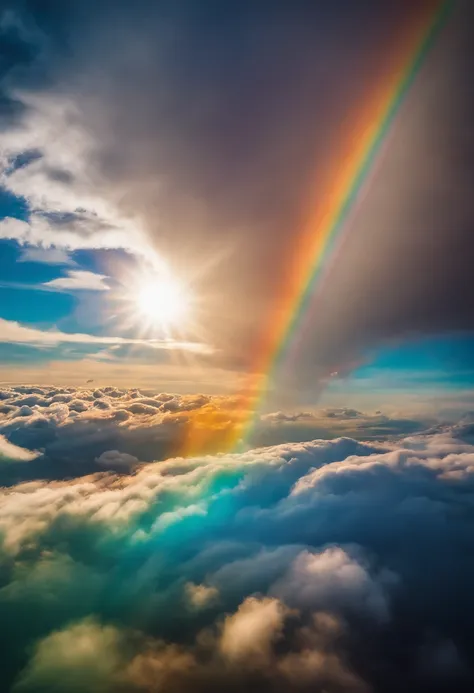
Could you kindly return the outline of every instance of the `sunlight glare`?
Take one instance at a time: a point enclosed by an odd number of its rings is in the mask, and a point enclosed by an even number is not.
[[[136,296],[136,304],[141,317],[148,322],[159,325],[166,328],[182,325],[188,316],[189,312],[189,299],[184,286],[171,277],[164,277],[162,278],[145,281],[138,289]]]

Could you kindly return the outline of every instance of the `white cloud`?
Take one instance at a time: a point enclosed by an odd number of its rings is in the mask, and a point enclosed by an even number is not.
[[[1,133],[0,183],[13,194],[26,199],[30,207],[29,221],[8,217],[0,221],[0,239],[8,239],[45,249],[124,248],[140,254],[154,252],[147,242],[139,219],[126,217],[119,212],[110,189],[104,187],[104,183],[94,175],[94,167],[91,163],[91,154],[96,144],[81,123],[80,110],[75,103],[64,94],[43,94],[21,90],[12,94],[25,108],[20,126]],[[27,165],[11,169],[11,162],[26,152],[39,152]]]
[[[240,606],[237,612],[225,620],[220,644],[220,648],[225,657],[232,661],[243,661],[248,660],[268,662],[270,656],[272,644],[281,637],[285,616],[288,611],[284,604],[277,599],[271,598],[260,599],[248,597]]]
[[[0,318],[0,342],[6,343],[29,344],[40,346],[45,345],[55,345],[67,343],[78,344],[93,344],[124,345],[128,344],[145,346],[155,349],[192,351],[198,353],[208,353],[213,350],[206,344],[190,342],[182,342],[173,340],[143,339],[124,338],[117,336],[100,336],[82,333],[66,333],[56,329],[44,330],[25,326],[15,321],[11,321]]]
[[[388,619],[388,604],[382,580],[374,580],[368,570],[358,561],[350,556],[339,547],[333,547],[316,554],[305,551],[299,554],[293,563],[287,575],[274,588],[275,595],[296,606],[304,606],[316,609],[337,609],[341,604],[349,608],[353,607],[372,614],[383,622]],[[390,582],[390,575],[383,576],[386,582]]]
[[[23,248],[17,262],[32,262],[56,265],[74,265],[76,264],[69,253],[63,249],[54,247],[46,248],[32,246]]]
[[[2,435],[0,435],[0,464],[4,462],[27,461],[31,461],[38,457],[38,453],[33,451],[28,450],[11,443]]]
[[[208,428],[207,450],[214,435],[217,450],[221,441],[227,439],[236,405],[235,398],[154,393],[142,394],[138,389],[128,390],[110,387],[96,388],[81,388],[15,387],[0,389],[0,431],[26,447],[44,450],[45,460],[54,463],[57,476],[70,476],[72,466],[76,475],[104,469],[114,469],[121,472],[132,470],[139,461],[150,461],[166,457],[170,449],[177,450],[185,444],[186,432],[190,433],[194,416],[208,417],[211,411],[216,429]]]
[[[197,609],[201,609],[215,603],[219,595],[219,591],[216,587],[203,584],[195,584],[190,582],[186,584],[186,595],[192,607]]]
[[[108,291],[110,287],[105,282],[109,277],[89,271],[81,270],[68,270],[67,276],[54,279],[42,284],[45,287],[61,291],[74,291],[79,290],[102,291]]]
[[[144,255],[146,244],[132,241],[137,235],[131,234],[129,229],[104,226],[92,215],[79,214],[76,219],[74,213],[64,212],[63,219],[57,217],[55,221],[41,213],[32,213],[28,222],[19,219],[8,217],[0,221],[0,239],[14,240],[21,244],[37,245],[46,248],[53,247],[71,249],[124,248]],[[69,218],[68,214],[74,215]]]

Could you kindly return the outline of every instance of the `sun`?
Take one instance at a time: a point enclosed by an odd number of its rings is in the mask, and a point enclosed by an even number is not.
[[[204,314],[202,295],[199,291],[199,285],[191,271],[187,268],[184,274],[175,273],[174,269],[162,261],[158,262],[154,259],[141,261],[117,278],[117,285],[111,290],[110,305],[110,319],[119,322],[121,329],[126,333],[153,342],[192,344],[207,341],[206,330],[201,326]]]
[[[139,285],[135,297],[135,302],[140,318],[148,324],[167,329],[183,326],[189,316],[190,306],[190,298],[185,286],[171,276],[149,279],[148,278]]]

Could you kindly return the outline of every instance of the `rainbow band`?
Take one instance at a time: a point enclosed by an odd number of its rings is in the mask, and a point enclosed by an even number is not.
[[[433,44],[446,22],[453,5],[453,0],[442,0],[430,4],[410,29],[410,35],[403,45],[403,54],[381,94],[377,92],[373,105],[361,126],[353,129],[354,142],[331,187],[323,210],[319,210],[304,234],[300,251],[292,274],[294,278],[280,307],[279,314],[265,340],[253,371],[255,373],[247,387],[246,394],[251,403],[248,418],[235,434],[245,444],[252,432],[264,399],[279,367],[301,328],[302,319],[306,314],[320,284],[322,276],[336,244],[341,242],[346,223],[375,164],[407,94],[414,82]]]

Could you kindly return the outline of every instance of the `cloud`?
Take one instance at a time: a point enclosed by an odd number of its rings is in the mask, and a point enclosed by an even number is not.
[[[254,437],[254,442],[262,445],[288,441],[300,441],[318,437],[325,438],[345,435],[363,440],[385,439],[390,436],[397,437],[420,431],[435,423],[434,419],[423,414],[410,418],[394,415],[389,416],[379,411],[373,413],[363,412],[350,408],[325,408],[311,411],[277,411],[262,415],[255,428]]]
[[[55,265],[74,265],[76,264],[69,253],[60,248],[51,248],[47,249],[39,247],[32,246],[30,247],[23,248],[17,262],[34,262]]]
[[[139,218],[131,219],[121,213],[98,179],[92,175],[90,155],[94,147],[94,139],[81,122],[81,108],[73,98],[64,93],[12,87],[12,95],[23,108],[11,129],[5,129],[2,134],[2,168],[1,183],[9,192],[27,201],[29,209],[28,220],[7,217],[0,222],[0,238],[15,240],[22,245],[37,246],[43,249],[122,248],[141,253],[145,247]],[[48,42],[48,37],[40,32],[37,26],[37,40]],[[25,163],[14,165],[22,156]],[[29,152],[35,152],[35,156],[24,156]]]
[[[174,349],[208,353],[210,348],[206,345],[195,342],[181,342],[170,339],[166,340],[152,339],[138,339],[109,336],[102,336],[80,333],[66,333],[56,329],[42,330],[22,325],[18,322],[0,318],[0,341],[4,343],[42,345],[53,345],[69,343],[75,344],[120,345],[134,344],[157,349]]]
[[[241,629],[251,623],[271,641],[274,627],[283,627],[283,618],[287,610],[276,600],[250,598],[244,601],[236,613],[227,617],[222,634],[215,632],[194,647],[167,644],[163,642],[146,640],[138,634],[111,626],[104,626],[89,619],[52,634],[38,644],[31,662],[14,687],[14,691],[30,691],[62,685],[78,692],[94,689],[114,690],[125,685],[130,691],[197,690],[217,691],[230,684],[236,690],[242,690],[244,685],[265,685],[265,691],[287,685],[292,690],[304,690],[305,685],[323,685],[328,682],[332,690],[362,693],[366,689],[362,682],[348,672],[337,656],[331,652],[334,635],[339,630],[336,620],[323,614],[316,617],[310,627],[299,629],[298,634],[302,642],[301,651],[279,656],[273,652],[269,643],[255,641],[255,632],[251,632],[248,644],[253,642],[254,646],[240,651],[235,661],[233,648],[229,651],[229,638],[239,637]],[[213,648],[222,650],[217,656]],[[74,681],[69,681],[74,672]]]
[[[347,419],[348,418],[358,418],[361,416],[361,412],[353,409],[347,408],[336,408],[334,409],[328,409],[326,412],[326,417]]]
[[[62,631],[53,633],[38,644],[28,667],[14,688],[15,691],[50,690],[58,686],[66,686],[72,691],[98,690],[103,686],[108,687],[120,664],[119,653],[121,633],[112,626],[101,626],[91,621],[84,621]]]
[[[93,272],[82,270],[68,270],[66,276],[57,278],[41,284],[45,287],[61,291],[74,291],[78,290],[99,291],[106,291],[110,288],[105,281],[109,278],[105,275],[97,274]]]
[[[382,576],[381,581],[374,580],[360,562],[352,558],[338,546],[317,554],[306,552],[300,553],[293,563],[289,572],[282,582],[275,586],[275,593],[284,599],[288,604],[323,609],[337,610],[342,603],[348,609],[352,605],[366,613],[370,613],[382,621],[388,620],[388,607],[383,582],[390,583],[390,575]]]
[[[8,217],[0,221],[0,239],[17,241],[21,245],[37,245],[45,248],[58,247],[71,250],[83,249],[112,248],[124,248],[139,253],[144,251],[144,244],[137,241],[133,242],[134,236],[129,233],[127,229],[121,229],[97,220],[94,215],[87,216],[82,213],[71,212],[60,217],[49,217],[39,213],[33,213],[28,222],[14,218]]]
[[[471,623],[474,613],[472,544],[474,446],[446,430],[379,445],[347,439],[288,444],[239,453],[172,459],[140,466],[131,475],[103,472],[62,481],[28,481],[0,490],[1,564],[4,578],[0,592],[0,617],[12,626],[0,633],[2,673],[6,689],[23,691],[58,690],[70,685],[78,692],[91,690],[208,691],[231,690],[364,692],[469,690],[473,683]]]
[[[29,478],[47,477],[60,479],[73,475],[86,474],[107,468],[122,472],[133,469],[139,461],[146,462],[165,458],[171,455],[224,452],[237,443],[246,421],[248,401],[228,395],[182,395],[144,390],[109,387],[18,387],[1,388],[0,429],[14,444],[43,450],[42,464],[24,470]],[[359,412],[357,417],[332,419],[323,411],[310,413],[278,413],[266,415],[253,432],[249,445],[273,445],[283,442],[293,442],[352,435],[362,440],[394,440],[423,428],[422,423],[411,420],[393,420],[380,414],[368,415]],[[0,483],[18,479],[4,474]]]
[[[284,605],[276,599],[269,598],[265,599],[248,598],[239,606],[238,610],[234,615],[227,617],[224,623],[220,644],[220,648],[225,657],[234,662],[250,661],[268,663],[274,642],[281,638],[286,610]]]
[[[150,461],[166,457],[173,453],[208,452],[225,449],[246,415],[242,405],[233,397],[157,393],[106,387],[93,389],[83,388],[19,387],[1,390],[0,429],[14,442],[34,449],[41,448],[44,452],[42,464],[25,471],[29,478],[45,475],[49,478],[63,478],[108,468],[124,472],[134,468],[139,461]]]
[[[100,466],[110,469],[129,471],[135,467],[138,462],[138,459],[132,455],[126,453],[122,453],[116,450],[110,450],[102,453],[95,461]]]
[[[20,447],[11,443],[2,435],[0,435],[0,464],[7,462],[28,462],[38,457],[38,453]]]
[[[218,599],[219,593],[218,589],[214,586],[209,586],[202,584],[196,585],[193,583],[187,583],[186,588],[186,593],[191,606],[197,609],[201,609],[213,604]]]

